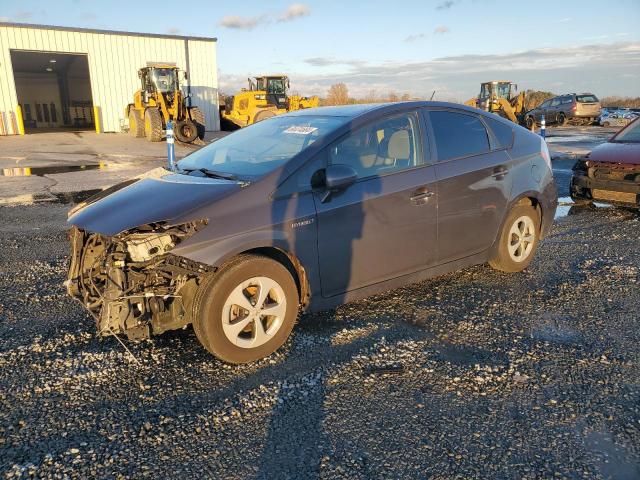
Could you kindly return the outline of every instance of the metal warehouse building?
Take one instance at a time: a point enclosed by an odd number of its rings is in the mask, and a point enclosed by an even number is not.
[[[0,23],[0,135],[19,134],[60,129],[94,129],[98,132],[120,132],[128,126],[124,108],[132,102],[134,92],[140,88],[139,69],[150,63],[163,63],[174,64],[188,73],[188,84],[183,84],[184,93],[191,93],[192,105],[200,107],[205,115],[207,130],[219,130],[218,91],[215,38],[192,37],[71,28],[53,26],[7,23]]]

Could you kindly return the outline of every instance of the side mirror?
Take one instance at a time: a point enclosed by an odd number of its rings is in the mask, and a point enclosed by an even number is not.
[[[351,166],[340,164],[336,164],[334,165],[329,165],[325,170],[325,177],[324,182],[326,191],[322,199],[322,203],[325,203],[330,197],[332,193],[341,191],[352,185],[357,179],[357,173]]]

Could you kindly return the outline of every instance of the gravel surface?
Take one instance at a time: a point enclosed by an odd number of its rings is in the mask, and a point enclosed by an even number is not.
[[[640,474],[640,243],[640,215],[615,208],[571,208],[543,243],[532,266],[525,273],[508,275],[480,266],[410,286],[327,312],[302,317],[286,347],[263,361],[241,367],[221,364],[200,347],[190,327],[137,344],[124,341],[129,352],[113,337],[99,340],[89,315],[66,296],[63,288],[68,248],[64,228],[66,205],[41,204],[0,209],[0,474],[5,477],[86,478],[373,478],[638,478]]]

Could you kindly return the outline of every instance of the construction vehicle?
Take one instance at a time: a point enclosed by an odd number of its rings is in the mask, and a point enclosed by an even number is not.
[[[517,124],[523,124],[525,111],[525,92],[517,93],[517,84],[507,81],[492,81],[482,83],[479,96],[469,100],[464,104],[497,114],[512,121]]]
[[[129,133],[136,138],[146,137],[151,142],[161,141],[168,123],[172,120],[175,136],[180,142],[191,143],[204,137],[205,129],[205,116],[199,108],[190,105],[190,94],[185,95],[181,90],[180,81],[180,76],[187,80],[187,73],[178,69],[175,65],[147,63],[146,67],[140,69],[138,73],[141,83],[141,87],[134,95],[134,102],[128,105],[125,110],[126,116],[129,120]]]
[[[319,100],[318,96],[308,97],[287,94],[290,87],[289,77],[283,75],[267,75],[248,79],[249,89],[243,88],[239,93],[226,99],[221,109],[221,119],[240,127],[244,127],[273,116],[296,110],[315,107],[319,106]]]

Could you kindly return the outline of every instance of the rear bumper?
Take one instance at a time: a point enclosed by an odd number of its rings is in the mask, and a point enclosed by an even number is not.
[[[547,185],[542,194],[541,201],[542,212],[541,231],[541,238],[545,238],[551,231],[558,203],[557,196],[557,188],[554,180]]]

